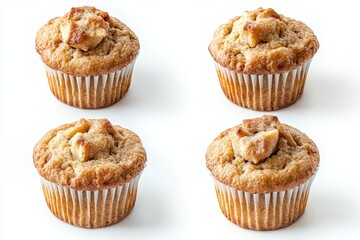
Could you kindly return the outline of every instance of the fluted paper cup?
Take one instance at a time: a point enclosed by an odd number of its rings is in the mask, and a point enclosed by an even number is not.
[[[77,190],[72,188],[61,186],[55,183],[49,181],[41,177],[41,183],[46,202],[50,210],[55,216],[64,221],[73,225],[86,228],[96,228],[108,226],[117,223],[126,217],[132,210],[135,204],[137,193],[138,182],[141,174],[140,174],[123,185],[112,188],[93,191],[83,190]]]
[[[222,66],[215,61],[215,66],[220,83],[222,89],[227,98],[237,105],[254,110],[263,111],[272,111],[284,108],[296,102],[301,96],[303,92],[312,58],[310,59],[302,65],[290,71],[276,74],[262,74],[258,75],[252,74],[237,73]]]
[[[61,101],[69,105],[80,108],[89,109],[95,109],[107,107],[117,102],[125,95],[129,88],[132,78],[133,69],[135,64],[136,58],[125,67],[114,72],[107,74],[87,76],[73,76],[51,68],[45,65],[49,86],[53,94]]]
[[[286,191],[263,193],[252,193],[238,190],[222,183],[218,181],[213,177],[216,192],[220,208],[225,216],[234,223],[244,228],[258,230],[273,230],[286,227],[295,222],[304,212],[306,207],[310,189],[316,174],[316,171],[307,181],[300,185]]]

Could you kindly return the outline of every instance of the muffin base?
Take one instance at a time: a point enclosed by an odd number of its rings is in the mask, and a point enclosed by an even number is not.
[[[273,230],[286,227],[293,223],[304,213],[306,206],[311,186],[316,174],[316,171],[306,182],[294,188],[285,191],[265,193],[253,193],[237,190],[218,181],[213,177],[216,192],[220,208],[225,216],[231,221],[237,225],[244,228],[258,230]]]
[[[251,74],[237,73],[222,66],[215,61],[215,66],[220,83],[222,89],[227,98],[237,105],[254,110],[263,111],[272,111],[284,108],[296,102],[302,95],[307,77],[308,72],[312,59],[310,59],[302,65],[288,72],[276,74],[263,74],[257,75]]]
[[[49,86],[53,94],[61,101],[69,105],[80,108],[89,109],[95,109],[107,107],[119,101],[128,91],[132,78],[133,69],[135,64],[136,58],[125,67],[112,73],[100,75],[86,76],[73,76],[51,68],[45,65]]]
[[[106,189],[93,191],[81,190],[77,190],[67,187],[61,186],[55,183],[48,181],[41,177],[41,183],[46,202],[50,210],[55,216],[64,221],[73,225],[86,228],[96,228],[108,226],[117,223],[126,217],[132,210],[135,204],[137,193],[137,188],[140,174],[123,185],[117,187]]]

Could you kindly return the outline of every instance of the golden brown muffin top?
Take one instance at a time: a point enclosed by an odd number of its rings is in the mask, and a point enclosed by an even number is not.
[[[209,50],[215,61],[224,67],[239,73],[254,74],[265,74],[286,72],[299,66],[314,56],[320,46],[314,33],[308,26],[303,23],[276,13],[272,8],[267,9],[259,8],[254,11],[245,11],[243,15],[230,20],[228,23],[221,25],[215,32],[212,40],[209,46]]]
[[[146,158],[146,153],[138,136],[129,130],[116,125],[112,125],[107,119],[80,119],[80,120],[69,124],[65,124],[46,133],[36,145],[34,148],[33,157],[34,164],[41,176],[52,182],[79,190],[95,190],[114,187],[121,185],[129,181],[141,172],[145,166]]]
[[[61,71],[65,73],[77,76],[82,76],[106,74],[113,72],[126,66],[137,56],[140,46],[137,36],[132,32],[130,28],[116,18],[109,16],[107,12],[103,12],[93,7],[82,7],[72,8],[70,12],[61,17],[57,17],[51,20],[38,31],[36,37],[36,50],[40,55],[44,63],[53,69]]]
[[[219,181],[223,183],[239,190],[255,193],[263,193],[288,190],[303,183],[313,175],[319,163],[319,152],[314,142],[303,133],[293,127],[280,123],[275,116],[264,115],[264,117],[244,120],[243,123],[227,130],[220,134],[210,145],[207,149],[206,158],[207,167],[215,178]]]

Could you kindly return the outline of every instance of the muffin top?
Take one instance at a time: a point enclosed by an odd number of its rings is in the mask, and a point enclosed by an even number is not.
[[[219,181],[236,189],[253,193],[263,193],[288,190],[303,183],[313,175],[319,163],[319,152],[314,142],[303,133],[293,127],[280,123],[275,116],[264,115],[264,117],[245,120],[241,124],[227,130],[220,134],[210,145],[207,150],[206,157],[207,167],[215,178]]]
[[[33,156],[34,164],[41,176],[52,182],[79,190],[95,190],[114,187],[121,185],[129,181],[143,170],[146,160],[146,153],[138,136],[129,130],[116,125],[112,125],[107,119],[80,119],[80,120],[69,124],[65,124],[46,133],[34,147]]]
[[[212,41],[209,46],[209,50],[215,61],[224,67],[239,73],[254,74],[263,74],[280,73],[288,71],[301,65],[312,57],[317,51],[319,47],[318,41],[312,30],[308,26],[303,23],[279,14],[270,8],[268,9],[259,8],[254,11],[247,11],[241,16],[236,17],[232,19],[227,23],[220,26],[215,32]]]
[[[73,8],[62,17],[57,17],[51,20],[38,31],[36,35],[36,50],[40,55],[43,61],[47,66],[71,75],[80,76],[107,74],[113,72],[126,66],[137,56],[140,46],[137,36],[123,23],[114,17],[109,16],[107,12],[100,11],[94,7],[85,6]]]

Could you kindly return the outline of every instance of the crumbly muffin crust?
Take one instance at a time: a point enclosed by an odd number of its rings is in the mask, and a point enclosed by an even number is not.
[[[99,10],[93,7],[86,7],[73,8],[63,16],[52,19],[37,32],[35,42],[37,51],[46,65],[54,69],[71,75],[80,76],[107,74],[113,72],[126,66],[137,56],[140,47],[138,39],[134,32],[117,18],[109,16],[108,13]]]
[[[79,190],[96,190],[114,187],[121,185],[129,181],[143,170],[146,160],[146,153],[138,136],[129,130],[116,125],[112,125],[107,119],[80,119],[80,120],[69,124],[65,124],[54,129],[46,133],[36,145],[33,152],[33,158],[34,164],[40,175],[49,181]]]
[[[241,124],[227,130],[220,134],[209,146],[206,153],[206,163],[208,168],[217,180],[238,190],[254,193],[264,193],[288,190],[303,183],[313,175],[319,163],[319,152],[314,142],[303,133],[293,127],[280,123],[275,116],[264,115],[264,117],[245,120]],[[251,157],[257,158],[257,164]],[[278,132],[278,137],[274,132]]]
[[[299,66],[314,56],[319,47],[318,41],[312,30],[302,22],[289,18],[277,13],[271,8],[267,9],[259,8],[254,11],[246,11],[242,16],[238,16],[232,19],[227,23],[220,26],[215,32],[212,40],[209,46],[209,50],[215,61],[224,67],[239,73],[254,74],[266,74],[286,72]]]

